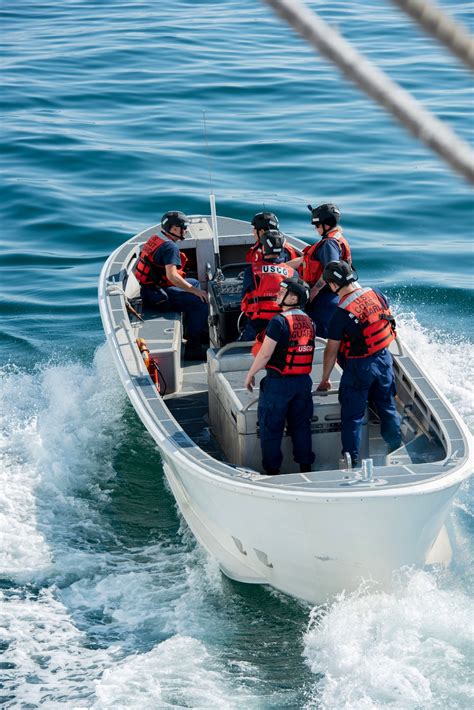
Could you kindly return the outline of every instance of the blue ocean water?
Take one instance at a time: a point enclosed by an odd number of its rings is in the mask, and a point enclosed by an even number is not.
[[[2,2],[2,152],[0,350],[0,476],[1,700],[6,707],[143,708],[468,708],[472,702],[472,493],[464,486],[448,521],[456,549],[452,566],[443,572],[399,571],[391,595],[369,587],[316,611],[270,590],[226,581],[190,536],[162,479],[159,456],[124,395],[105,348],[96,299],[97,277],[107,255],[126,238],[155,222],[167,208],[207,214],[210,175],[220,214],[247,220],[264,206],[277,212],[284,231],[312,239],[306,204],[334,200],[340,207],[362,281],[380,283],[393,301],[402,335],[435,382],[473,428],[472,299],[474,205],[470,188],[303,43],[262,4],[248,0],[91,1]],[[461,65],[387,1],[308,3],[364,53],[472,144],[473,140],[472,80]],[[444,0],[443,7],[472,30],[474,22],[470,3]],[[203,125],[206,114],[208,150]]]

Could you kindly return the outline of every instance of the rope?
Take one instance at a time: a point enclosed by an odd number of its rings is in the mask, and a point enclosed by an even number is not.
[[[470,69],[474,69],[474,40],[461,24],[454,21],[438,6],[429,0],[392,0],[392,2],[414,19],[430,34],[442,43]]]
[[[467,143],[458,137],[451,129],[423,107],[411,94],[402,88],[362,55],[336,31],[321,18],[310,10],[301,0],[265,0],[278,14],[316,49],[337,66],[348,78],[379,103],[416,137],[423,142],[470,182],[474,184],[474,154]]]

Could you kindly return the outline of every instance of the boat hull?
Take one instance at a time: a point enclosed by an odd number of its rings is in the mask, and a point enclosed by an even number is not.
[[[248,487],[219,484],[180,466],[175,457],[165,462],[165,473],[179,507],[194,535],[213,557],[217,559],[223,572],[232,579],[248,583],[266,583],[285,593],[313,603],[324,603],[342,590],[351,591],[369,579],[383,589],[390,588],[394,571],[406,566],[422,567],[434,558],[439,563],[449,563],[451,550],[445,536],[437,552],[433,549],[442,531],[448,508],[460,483],[439,490],[401,495],[373,496],[363,491],[341,496],[283,494],[279,491],[260,493]]]

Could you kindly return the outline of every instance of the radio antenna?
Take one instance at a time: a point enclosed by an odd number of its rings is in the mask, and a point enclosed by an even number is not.
[[[211,215],[211,221],[213,237],[213,243],[215,263],[215,271],[214,278],[217,280],[221,280],[224,278],[221,270],[220,254],[219,249],[218,226],[216,208],[215,196],[213,192],[210,154],[208,140],[206,117],[205,111],[203,111],[203,119],[205,139],[209,178],[209,195]]]

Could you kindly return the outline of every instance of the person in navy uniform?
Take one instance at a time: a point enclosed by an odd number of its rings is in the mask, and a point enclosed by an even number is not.
[[[310,286],[310,298],[306,311],[312,318],[316,327],[316,336],[326,338],[329,321],[337,306],[338,298],[326,284],[323,277],[324,268],[332,261],[344,260],[351,263],[351,254],[350,247],[339,224],[341,213],[338,207],[332,203],[324,203],[315,208],[310,205],[307,206],[311,213],[311,222],[314,226],[321,239],[305,248],[302,256],[288,263],[299,270],[299,274]]]
[[[279,231],[279,221],[275,214],[271,212],[261,212],[254,215],[251,222],[255,242],[248,250],[245,257],[246,262],[251,263],[258,262],[263,259],[263,255],[260,240],[264,233],[269,230],[274,230]],[[283,238],[283,246],[281,254],[281,260],[286,262],[299,256],[298,251]]]
[[[239,340],[244,341],[255,340],[256,336],[266,327],[270,319],[281,310],[277,303],[276,298],[281,282],[285,279],[296,275],[296,271],[281,260],[284,238],[277,230],[267,230],[261,234],[259,239],[263,257],[261,261],[251,263],[245,270],[243,279],[241,309],[247,317],[247,321]]]
[[[363,288],[357,283],[357,276],[347,262],[340,260],[328,263],[323,274],[324,280],[339,299],[338,306],[328,326],[328,339],[324,354],[322,377],[317,389],[322,392],[331,388],[330,375],[337,360],[343,369],[339,390],[339,401],[341,406],[342,442],[342,452],[350,454],[353,466],[360,465],[359,457],[362,425],[368,400],[375,409],[380,419],[382,436],[392,451],[401,445],[400,418],[395,405],[395,381],[392,356],[388,348],[396,336],[394,319],[390,311],[387,299],[379,289]]]
[[[314,325],[310,317],[302,311],[309,296],[309,286],[298,277],[291,277],[281,282],[276,301],[281,309],[281,314],[276,314],[269,322],[265,332],[252,349],[255,359],[246,376],[245,387],[252,393],[256,373],[265,368],[266,375],[261,381],[258,408],[258,416],[263,468],[268,475],[279,474],[282,461],[281,443],[286,423],[292,440],[294,460],[299,463],[301,471],[310,471],[315,457],[312,451],[311,422],[313,410],[311,369],[314,353]]]
[[[186,214],[179,211],[169,211],[164,214],[161,220],[161,236],[153,234],[143,246],[136,266],[135,275],[140,284],[143,302],[163,311],[176,311],[186,314],[187,339],[184,356],[188,360],[205,360],[205,352],[201,345],[208,332],[208,296],[196,279],[185,277],[186,255],[180,251],[177,242],[184,240],[188,226]]]

